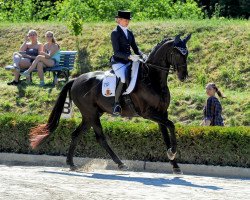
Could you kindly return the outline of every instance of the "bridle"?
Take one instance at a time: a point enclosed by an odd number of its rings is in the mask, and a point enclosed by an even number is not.
[[[139,59],[141,63],[142,62],[145,66],[150,67],[151,67],[158,70],[167,72],[171,71],[172,72],[178,71],[178,69],[182,68],[180,67],[185,67],[186,65],[187,64],[177,65],[170,64],[169,66],[171,67],[166,67],[149,63],[141,59]],[[173,51],[171,51],[170,62],[173,63],[172,60],[173,62]],[[187,52],[187,49],[185,54],[184,55],[183,50],[181,50],[178,48],[177,48],[184,56]],[[174,48],[176,48],[175,46]]]

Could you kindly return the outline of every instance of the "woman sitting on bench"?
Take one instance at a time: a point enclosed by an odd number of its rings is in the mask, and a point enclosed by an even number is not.
[[[39,53],[41,55],[38,55],[31,65],[28,70],[24,71],[21,75],[28,77],[30,77],[30,73],[36,68],[37,68],[39,79],[40,77],[40,86],[44,86],[45,85],[44,80],[44,75],[43,68],[46,67],[54,67],[55,65],[59,65],[60,59],[60,47],[56,42],[53,32],[49,31],[47,31],[45,35],[47,42],[44,46],[43,51]]]
[[[43,47],[42,42],[41,44],[38,40],[37,32],[34,30],[30,30],[27,35],[26,35],[23,43],[20,48],[20,51],[13,54],[13,65],[8,68],[9,69],[13,70],[14,78],[14,80],[13,81],[6,83],[9,85],[18,85],[19,83],[20,69],[24,69],[30,67],[32,63],[38,55],[41,50],[42,52]]]

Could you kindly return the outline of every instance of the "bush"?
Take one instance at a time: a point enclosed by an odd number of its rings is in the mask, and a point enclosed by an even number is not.
[[[0,4],[0,19],[4,21],[26,21],[49,20],[47,19],[54,20],[67,21],[73,13],[77,13],[85,21],[108,21],[113,20],[118,10],[131,10],[134,14],[133,19],[139,20],[152,19],[165,19],[174,18],[195,19],[203,17],[202,11],[194,0],[187,0],[186,3],[180,0],[175,1],[171,0],[157,0],[159,1],[150,0],[146,1],[142,0],[115,0],[117,1],[109,0],[84,0],[86,1],[78,0],[51,1],[45,0],[35,2],[32,0],[24,0],[22,1],[14,0],[12,1],[5,1]]]
[[[199,7],[203,7],[204,11],[208,14],[209,17],[232,17],[236,18],[243,17],[247,19],[249,18],[250,14],[249,5],[250,7],[249,1],[245,0],[214,0],[210,1],[204,0],[196,0],[196,1],[199,5]]]
[[[18,0],[6,1],[7,0],[0,2],[0,21],[15,21],[19,22],[21,21],[54,20],[60,19],[62,21],[67,21],[69,15],[75,12],[79,14],[85,21],[106,21],[112,20],[116,14],[117,10],[130,10],[135,14],[133,18],[137,20],[154,19],[167,19],[172,18],[195,19],[204,17],[204,15],[217,18],[222,17],[226,17],[243,18],[248,19],[250,15],[249,6],[249,2],[246,0],[237,0],[233,1],[223,0],[215,0],[211,1],[203,0],[147,0],[115,0],[117,1],[109,0],[52,0],[54,1],[44,0],[37,1],[31,0]]]
[[[250,127],[236,127],[232,128],[226,127],[197,127],[177,126],[176,130],[177,132],[178,149],[177,160],[182,163],[186,163],[229,166],[250,167],[250,162],[249,158],[250,150]],[[110,122],[104,119],[102,122],[105,135],[116,153],[123,159],[150,161],[168,161],[166,150],[163,140],[156,124],[150,122],[146,122],[138,124],[130,122],[124,122],[118,121]],[[44,123],[45,119],[37,116],[25,116],[17,117],[14,115],[10,114],[8,115],[0,115],[0,135],[1,139],[0,144],[0,152],[32,153],[39,154],[62,155],[66,155],[70,142],[70,134],[79,123],[74,120],[61,120],[60,124],[57,130],[42,147],[34,151],[29,148],[28,139],[28,133],[30,128],[39,123]],[[83,136],[77,147],[75,155],[77,156],[99,158],[110,158],[104,150],[99,145],[96,141],[92,130]]]
[[[21,0],[23,1],[17,0],[11,0],[13,1],[8,1],[0,2],[0,21],[7,21],[16,22],[29,21],[48,20],[49,17],[54,15],[55,14],[54,7],[54,3],[48,0],[38,1],[35,4],[33,0]]]
[[[91,0],[84,1],[84,3],[80,0],[65,0],[62,4],[58,4],[57,8],[58,12],[58,16],[60,20],[67,19],[70,13],[75,12],[79,14],[86,21],[108,21],[113,20],[117,13],[117,10],[130,10],[134,14],[132,18],[136,20],[159,19],[180,18],[189,19],[193,19],[202,18],[203,14],[200,8],[198,8],[197,3],[193,0],[187,0],[185,4],[182,1],[178,0],[174,2],[173,0],[157,0],[159,1],[151,0],[146,1],[142,0],[133,0],[135,1],[127,0],[116,0],[118,1],[107,0],[105,1],[101,0],[89,1]]]

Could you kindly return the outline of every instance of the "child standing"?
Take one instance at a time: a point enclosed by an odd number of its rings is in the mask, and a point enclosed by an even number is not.
[[[204,119],[201,125],[210,126],[224,126],[224,124],[223,119],[221,115],[222,111],[222,107],[220,101],[215,97],[215,93],[217,93],[219,97],[224,98],[225,98],[223,95],[214,83],[208,83],[206,87],[206,92],[209,97],[208,98],[206,104],[203,109]]]

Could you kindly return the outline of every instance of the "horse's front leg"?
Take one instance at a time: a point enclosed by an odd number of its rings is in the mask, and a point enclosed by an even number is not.
[[[176,155],[174,154],[170,151],[171,149],[170,136],[169,138],[168,130],[165,125],[163,125],[159,123],[158,122],[159,128],[161,130],[163,138],[168,150],[167,153],[168,157],[170,160],[170,162],[173,167],[173,173],[176,174],[182,174],[182,172],[180,168],[177,163],[176,158],[174,156]]]
[[[175,157],[177,150],[177,145],[175,131],[175,126],[173,122],[168,119],[168,114],[167,112],[163,113],[157,112],[159,111],[154,110],[153,113],[151,110],[149,117],[146,117],[156,122],[163,127],[164,127],[170,131],[170,143],[171,147],[169,148],[168,149],[168,156],[170,160],[173,160]],[[165,140],[167,146],[169,143],[169,137],[167,130],[165,131],[164,129],[163,135],[165,135],[164,142]],[[161,131],[163,130],[162,128]],[[166,136],[167,134],[168,136]]]
[[[162,133],[163,138],[165,143],[167,147],[167,155],[170,160],[171,165],[172,163],[173,168],[173,172],[178,174],[182,173],[177,163],[175,158],[177,150],[177,145],[175,131],[175,127],[173,122],[168,119],[168,113],[161,113],[155,110],[152,112],[151,110],[149,117],[146,117],[153,121],[157,122]],[[169,137],[168,131],[169,129],[170,135]]]

